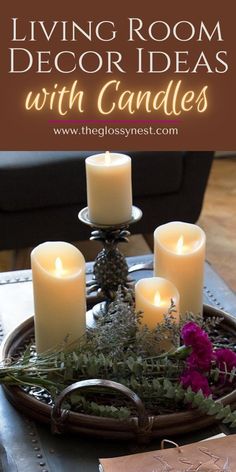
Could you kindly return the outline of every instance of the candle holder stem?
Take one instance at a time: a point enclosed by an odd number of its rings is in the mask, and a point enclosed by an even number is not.
[[[119,286],[127,287],[129,283],[128,276],[128,266],[125,258],[117,246],[121,242],[128,242],[128,237],[131,235],[128,229],[130,225],[138,221],[142,216],[142,211],[136,207],[132,206],[132,218],[127,222],[117,225],[101,225],[92,223],[89,218],[88,213],[88,207],[81,210],[79,214],[79,220],[93,228],[91,235],[90,240],[100,241],[103,245],[103,249],[98,254],[94,262],[93,275],[93,279],[87,284],[87,292],[91,293],[97,290],[107,301],[113,300],[117,291]]]
[[[121,242],[128,242],[128,236],[130,236],[130,232],[126,228],[116,229],[115,230],[111,228],[107,230],[99,229],[92,232],[90,240],[100,241],[104,246],[95,259],[93,272],[94,274],[94,278],[100,290],[107,300],[113,300],[117,291],[119,286],[127,286],[128,278],[128,266],[125,258],[117,246]]]

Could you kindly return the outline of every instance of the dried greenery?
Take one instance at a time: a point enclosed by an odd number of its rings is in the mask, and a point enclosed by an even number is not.
[[[179,335],[181,327],[187,321],[193,320],[210,332],[221,322],[221,318],[210,318],[206,320],[189,314],[178,325],[173,318],[175,308],[172,301],[169,311],[164,316],[164,320],[152,331],[141,323],[142,315],[135,312],[133,291],[120,289],[115,300],[110,304],[107,314],[99,319],[95,328],[88,330],[85,336],[72,345],[66,339],[63,346],[56,350],[40,356],[36,355],[34,346],[29,346],[21,357],[16,360],[5,360],[0,366],[0,383],[9,384],[16,384],[30,387],[42,387],[48,391],[52,399],[67,386],[80,380],[96,378],[112,380],[123,384],[130,388],[138,394],[145,404],[147,411],[151,414],[169,413],[186,409],[186,405],[190,405],[209,415],[213,415],[217,418],[236,427],[236,412],[232,412],[229,406],[224,407],[217,399],[217,392],[212,396],[205,397],[201,391],[194,393],[190,387],[186,390],[181,385],[179,381],[180,376],[185,366],[185,360],[190,351],[186,346],[179,346]],[[105,394],[101,389],[98,391],[83,391],[83,395],[74,392],[66,406],[76,411],[81,411],[86,413],[123,419],[132,415],[133,411],[129,403],[124,404],[124,399],[115,393]],[[213,367],[210,373],[212,383],[216,381],[220,375],[229,374]],[[232,385],[236,375],[236,369],[231,372],[229,381]]]

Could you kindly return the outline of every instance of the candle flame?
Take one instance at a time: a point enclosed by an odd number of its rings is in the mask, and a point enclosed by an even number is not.
[[[58,256],[55,261],[55,264],[56,276],[59,277],[62,275],[63,271],[63,265],[61,260]]]
[[[154,297],[154,305],[156,306],[160,306],[161,304],[161,297],[159,291],[157,291]]]
[[[111,152],[107,151],[105,153],[105,163],[106,165],[110,165],[111,163],[111,158],[110,153]]]
[[[181,254],[183,253],[183,249],[184,241],[183,236],[182,234],[178,240],[177,245],[177,254]]]

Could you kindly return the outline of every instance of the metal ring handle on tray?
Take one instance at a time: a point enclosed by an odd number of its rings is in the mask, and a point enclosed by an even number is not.
[[[52,431],[54,433],[62,433],[66,425],[66,420],[70,412],[68,410],[62,409],[62,405],[66,398],[70,396],[73,392],[87,388],[96,387],[111,389],[118,392],[123,394],[131,400],[135,407],[137,411],[136,432],[138,434],[145,435],[149,433],[151,426],[149,417],[143,403],[136,393],[127,387],[119,383],[113,381],[100,379],[91,379],[77,382],[65,388],[59,395],[56,399],[54,405],[52,409],[51,419]]]

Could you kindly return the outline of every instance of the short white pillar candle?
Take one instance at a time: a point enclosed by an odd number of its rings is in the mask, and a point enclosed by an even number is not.
[[[85,261],[83,256],[79,250],[74,246],[65,242],[46,242],[36,247],[31,254],[31,258],[34,298],[35,314],[35,332],[37,353],[42,353],[57,347],[68,337],[68,343],[75,341],[85,333],[86,327],[86,306],[85,283]]]
[[[183,315],[187,312],[198,314],[202,313],[203,305],[204,266],[205,256],[205,246],[206,238],[203,230],[199,226],[187,223],[179,222],[172,222],[158,227],[154,233],[154,272],[156,276],[164,277],[171,281],[178,289],[180,296],[180,314]]]
[[[169,281],[160,277],[140,279],[135,286],[135,303],[137,312],[142,312],[143,316],[140,323],[147,325],[151,329],[155,328],[157,324],[163,321],[164,317],[163,315],[167,313],[171,305],[171,301],[172,299],[175,306],[175,310],[172,314],[176,321],[179,321],[179,293],[175,286]]]
[[[131,172],[131,158],[123,154],[105,152],[107,153],[92,155],[86,159],[87,196],[89,218],[94,224],[108,225],[119,224],[127,222],[131,219],[132,211],[132,195]]]

